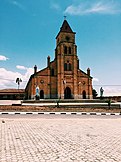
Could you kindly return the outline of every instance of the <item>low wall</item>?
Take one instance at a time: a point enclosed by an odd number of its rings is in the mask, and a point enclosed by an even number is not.
[[[0,111],[17,111],[15,112],[20,111],[29,111],[27,112],[31,111],[36,112],[36,111],[45,112],[107,112],[120,113],[121,111],[120,105],[114,105],[109,108],[108,106],[100,105],[76,105],[78,106],[66,105],[67,106],[62,105],[58,107],[56,106],[17,106],[13,105],[15,106],[7,105],[3,105],[1,106],[0,107]]]
[[[101,99],[104,100],[109,100],[119,102],[121,102],[121,96],[105,96]],[[101,97],[97,97],[98,101],[100,98]]]

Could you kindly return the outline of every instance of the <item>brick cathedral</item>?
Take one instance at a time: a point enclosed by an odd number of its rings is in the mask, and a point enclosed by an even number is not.
[[[68,99],[92,99],[92,78],[90,75],[90,69],[88,68],[86,73],[79,69],[79,60],[77,54],[77,47],[75,43],[75,34],[68,23],[65,19],[60,30],[56,37],[56,41],[55,58],[52,62],[49,55],[47,58],[47,67],[39,71],[37,71],[37,66],[35,65],[34,69],[34,73],[30,78],[28,82],[25,90],[27,99],[33,99],[37,96],[41,99],[49,99],[53,98]]]

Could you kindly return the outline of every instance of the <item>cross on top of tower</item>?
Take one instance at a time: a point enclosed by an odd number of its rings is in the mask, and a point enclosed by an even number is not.
[[[64,16],[64,20],[66,20],[67,16]]]

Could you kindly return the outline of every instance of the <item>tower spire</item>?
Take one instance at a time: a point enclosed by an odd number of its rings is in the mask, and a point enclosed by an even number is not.
[[[68,23],[66,19],[67,16],[64,16],[64,20],[59,32],[57,36],[56,37],[57,40],[58,35],[62,32],[70,33],[77,34],[74,32],[73,31]]]

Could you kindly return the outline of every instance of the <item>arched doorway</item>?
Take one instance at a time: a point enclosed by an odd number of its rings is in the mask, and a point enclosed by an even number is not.
[[[64,92],[64,99],[71,99],[71,89],[68,87],[67,86]]]
[[[42,90],[40,90],[40,99],[44,99],[44,91]]]
[[[86,92],[85,89],[82,93],[83,99],[86,99]]]

